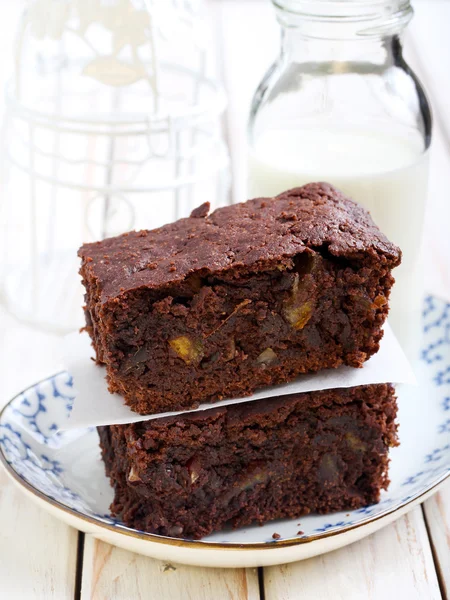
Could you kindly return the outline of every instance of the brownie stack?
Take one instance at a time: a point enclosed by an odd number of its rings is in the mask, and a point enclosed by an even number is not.
[[[393,280],[391,270],[400,263],[400,252],[376,227],[366,211],[328,184],[310,184],[269,199],[258,199],[216,210],[209,216],[207,203],[194,211],[190,217],[152,231],[133,232],[81,247],[81,272],[86,290],[86,321],[99,364],[105,364],[109,391],[120,393],[131,409],[143,415],[189,410],[221,399],[246,396],[266,386],[292,381],[299,374],[346,365],[358,368],[378,350]],[[396,400],[390,383],[281,396],[131,424],[99,427],[102,455],[116,495],[110,510],[127,525],[144,531],[177,537],[199,538],[230,524],[235,527],[285,517],[298,517],[312,511],[322,513],[359,507],[378,501],[380,490],[388,486],[388,448],[396,444]]]

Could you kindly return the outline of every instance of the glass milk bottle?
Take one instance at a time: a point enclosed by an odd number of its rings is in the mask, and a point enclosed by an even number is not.
[[[365,206],[383,232],[403,250],[403,263],[395,272],[396,283],[391,299],[390,321],[404,348],[413,356],[418,348],[422,294],[421,244],[427,186],[429,149],[431,138],[431,119],[430,108],[418,78],[404,60],[400,35],[412,16],[410,2],[403,0],[275,0],[276,14],[282,30],[280,55],[265,76],[254,96],[249,123],[249,197],[272,196],[285,190],[313,181],[328,181]]]

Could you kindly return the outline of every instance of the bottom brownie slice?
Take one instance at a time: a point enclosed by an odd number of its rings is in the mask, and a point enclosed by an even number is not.
[[[102,455],[116,496],[110,510],[128,526],[145,531],[174,537],[199,538],[230,525],[235,527],[282,518],[296,518],[311,512],[323,513],[360,507],[378,501],[380,490],[388,487],[388,448],[397,444],[395,417],[397,409],[393,386],[387,384],[297,394],[132,424],[99,427]]]

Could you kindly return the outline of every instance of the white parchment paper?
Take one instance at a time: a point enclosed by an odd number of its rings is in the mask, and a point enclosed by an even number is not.
[[[65,366],[74,379],[75,398],[70,417],[63,429],[67,429],[103,425],[132,423],[206,409],[290,394],[336,388],[345,388],[368,384],[385,383],[416,383],[413,370],[388,324],[386,324],[384,337],[381,342],[379,352],[368,360],[361,369],[343,366],[336,369],[328,369],[318,373],[301,375],[293,382],[266,388],[250,396],[219,401],[214,403],[204,404],[191,411],[176,411],[145,416],[139,415],[126,406],[121,395],[108,393],[105,378],[105,369],[96,365],[92,359],[94,352],[87,333],[74,333],[65,337],[64,344]]]

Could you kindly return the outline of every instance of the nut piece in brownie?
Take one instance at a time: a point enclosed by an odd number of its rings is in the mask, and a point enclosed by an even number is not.
[[[138,413],[145,414],[193,408],[201,402],[248,395],[261,387],[290,381],[301,373],[346,365],[359,367],[378,350],[392,282],[391,269],[400,263],[400,251],[380,232],[364,209],[328,184],[310,184],[269,199],[257,199],[219,209],[208,216],[205,207],[196,210],[192,216],[152,231],[134,232],[83,246],[79,252],[82,259],[81,272],[85,288],[87,328],[92,338],[98,362],[106,364],[109,389],[122,395],[129,406]]]
[[[355,509],[378,501],[380,490],[388,485],[388,448],[397,444],[395,417],[397,408],[393,387],[387,384],[306,393],[251,402],[133,424],[99,427],[103,459],[116,495],[111,509],[126,525],[143,531],[176,537],[199,538],[229,526],[238,527],[254,523],[261,524],[277,518],[297,518],[311,512],[327,513],[339,510]]]

